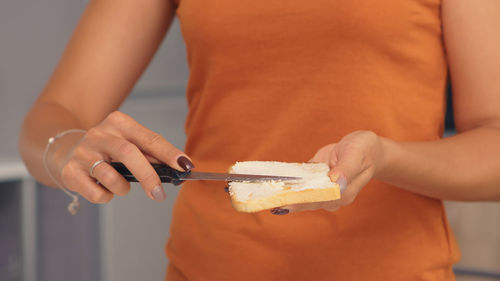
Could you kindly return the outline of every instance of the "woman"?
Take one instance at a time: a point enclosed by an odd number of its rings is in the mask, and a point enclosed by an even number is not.
[[[232,209],[222,183],[196,182],[184,184],[175,205],[171,234],[166,250],[170,262],[165,280],[453,280],[452,266],[459,254],[446,220],[441,200],[500,200],[500,62],[497,52],[500,48],[500,3],[493,0],[474,2],[464,0],[386,1],[265,1],[203,1],[183,0],[173,3],[162,0],[134,1],[95,0],[90,2],[52,78],[26,118],[20,142],[21,152],[30,171],[40,181],[51,186],[62,185],[95,203],[109,202],[113,196],[127,194],[130,185],[105,162],[114,159],[125,163],[140,182],[147,196],[156,201],[165,200],[165,194],[149,162],[157,160],[181,170],[199,169],[224,172],[233,162],[242,160],[321,161],[331,165],[331,177],[345,188],[341,200],[323,203],[289,206],[254,214],[237,213]],[[174,14],[178,16],[187,48],[190,76],[187,93],[189,112],[186,123],[187,140],[185,152],[180,151],[163,138],[116,110],[123,101],[153,55],[169,26]],[[449,73],[452,82],[457,135],[442,140],[445,100],[444,91]],[[69,129],[85,129],[61,134],[45,150],[48,139]]]

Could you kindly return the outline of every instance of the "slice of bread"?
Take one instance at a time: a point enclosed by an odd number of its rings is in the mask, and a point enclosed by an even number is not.
[[[331,181],[328,175],[329,167],[324,163],[292,163],[265,161],[248,161],[244,162],[238,162],[231,167],[229,171],[231,173],[302,177],[302,179],[297,181],[283,182],[278,181],[258,182],[229,182],[229,191],[233,207],[238,211],[250,213],[282,206],[301,203],[329,201],[340,199],[340,190],[339,185]]]

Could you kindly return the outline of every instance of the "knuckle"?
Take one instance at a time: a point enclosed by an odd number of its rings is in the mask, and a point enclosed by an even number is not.
[[[70,160],[69,162],[64,165],[61,171],[61,177],[63,181],[64,182],[68,182],[68,180],[73,178],[75,174],[76,168],[74,162]]]
[[[141,181],[149,185],[150,183],[153,187],[153,185],[157,185],[159,181],[158,178],[158,174],[155,173],[157,172],[149,172],[142,177],[141,176]]]
[[[97,189],[95,190],[94,190],[89,194],[87,199],[91,202],[95,204],[104,203],[109,202],[111,199],[105,191],[101,189]]]
[[[111,201],[113,197],[114,196],[110,194],[106,194],[100,199],[102,200],[98,203],[107,203]]]
[[[117,147],[118,154],[119,153],[125,155],[127,155],[133,153],[137,150],[137,147],[131,143],[126,141],[122,141]]]
[[[85,136],[85,139],[95,139],[99,138],[102,134],[98,128],[94,127],[91,127],[87,132]]]
[[[357,134],[362,135],[368,138],[373,138],[377,136],[373,131],[365,130],[361,130],[356,132]]]
[[[376,136],[376,135],[373,131],[365,130],[363,132],[368,135],[371,136]]]
[[[75,157],[79,159],[84,159],[88,157],[89,153],[85,147],[81,145],[78,145],[73,151],[74,158]]]
[[[117,174],[113,172],[109,171],[104,171],[100,176],[101,182],[105,184],[114,184],[112,183],[118,182],[119,179]]]
[[[90,202],[94,204],[98,204],[99,203],[96,199],[95,200],[93,196],[88,196],[86,199]]]
[[[128,194],[130,190],[130,186],[127,182],[126,184],[120,185],[120,187],[116,190],[115,194],[119,196],[123,196]]]
[[[128,115],[125,114],[119,111],[113,111],[107,116],[106,120],[109,120],[111,123],[116,124],[120,124],[128,121]]]
[[[153,133],[147,137],[147,139],[146,143],[148,146],[152,146],[160,142],[164,138],[159,134],[157,133]]]
[[[86,198],[86,199],[92,203],[98,203],[99,195],[97,191],[91,191],[93,192],[89,192]]]

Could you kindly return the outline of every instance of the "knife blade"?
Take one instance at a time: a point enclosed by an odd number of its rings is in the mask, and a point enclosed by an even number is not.
[[[199,180],[222,181],[252,182],[267,181],[295,181],[303,179],[299,177],[263,175],[241,174],[221,173],[197,172],[196,171],[182,172],[176,170],[165,164],[152,163],[151,165],[159,176],[162,182],[177,184],[179,184],[183,181],[190,180]],[[123,176],[128,182],[139,182],[122,162],[111,162],[110,165]]]
[[[270,181],[293,181],[303,179],[299,177],[279,176],[260,175],[244,174],[219,173],[197,172],[193,171],[188,174],[180,178],[180,180],[204,180],[227,181],[249,182]]]

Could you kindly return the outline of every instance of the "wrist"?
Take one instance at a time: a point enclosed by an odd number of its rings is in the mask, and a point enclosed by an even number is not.
[[[61,173],[62,169],[69,158],[72,152],[76,146],[81,140],[86,131],[79,129],[71,129],[62,132],[48,139],[48,142],[44,152],[43,159],[43,164],[45,167],[49,177],[55,182],[53,183],[60,186],[58,187],[63,187],[61,180]]]
[[[388,178],[391,172],[395,153],[398,149],[398,143],[390,139],[378,136],[379,142],[379,152],[377,156],[377,163],[375,171],[373,178],[379,180],[384,180]]]
[[[77,195],[67,190],[61,180],[61,174],[62,166],[69,157],[70,153],[82,138],[86,131],[81,129],[71,129],[62,132],[48,139],[42,158],[42,163],[46,171],[48,176],[53,182],[54,185],[62,189],[72,200],[68,206],[68,210],[73,216],[77,213],[80,207],[79,201]],[[57,161],[63,159],[65,161]],[[48,163],[54,164],[52,166]]]

